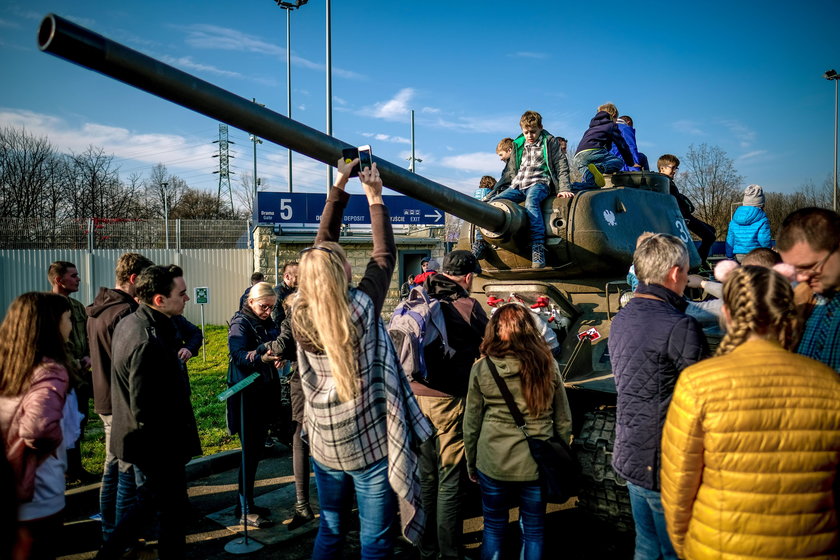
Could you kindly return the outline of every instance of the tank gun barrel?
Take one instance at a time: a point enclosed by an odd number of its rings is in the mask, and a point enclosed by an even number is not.
[[[258,136],[329,165],[335,165],[343,150],[351,145],[261,106],[221,88],[136,51],[54,14],[48,14],[41,23],[38,35],[38,43],[41,50],[113,78],[202,114]],[[389,188],[493,231],[503,232],[509,220],[505,211],[418,175],[380,158],[374,157],[384,184]]]

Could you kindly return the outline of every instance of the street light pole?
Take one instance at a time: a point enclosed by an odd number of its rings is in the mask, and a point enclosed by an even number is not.
[[[168,193],[168,182],[160,182],[163,189],[163,205],[165,225],[165,247],[168,251],[169,247],[169,227],[168,220],[169,222]]]
[[[284,0],[275,0],[277,5],[286,11],[286,58],[287,66],[286,70],[287,92],[287,115],[291,120],[292,114],[291,77],[291,52],[290,29],[290,14],[292,10],[299,8],[307,3],[309,0],[294,0],[290,1]],[[288,149],[288,172],[288,186],[289,192],[293,192],[293,186],[292,163],[293,153],[291,149]]]
[[[832,69],[825,72],[824,77],[828,80],[833,80],[835,84],[835,111],[834,144],[834,159],[833,182],[833,210],[838,213],[838,113],[840,110],[840,105],[838,105],[838,82],[840,75]]]
[[[326,133],[329,137],[333,135],[332,120],[332,74],[331,37],[331,0],[326,0],[325,4],[326,12],[326,109]],[[328,164],[327,183],[327,193],[333,185],[333,167]]]
[[[252,214],[256,205],[258,189],[257,164],[257,144],[261,144],[263,141],[254,134],[251,134],[249,139],[253,142],[253,187]],[[260,106],[264,107],[264,104],[257,104],[256,99],[252,97],[252,102]]]
[[[412,109],[410,113],[410,134],[411,154],[408,159],[410,163],[409,165],[409,169],[412,173],[416,172],[415,162],[422,162],[422,159],[416,158],[415,155],[415,138],[414,115],[414,110]]]

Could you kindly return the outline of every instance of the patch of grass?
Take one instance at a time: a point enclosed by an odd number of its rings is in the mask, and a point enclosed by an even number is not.
[[[217,399],[217,395],[227,388],[226,379],[228,365],[227,330],[226,326],[208,325],[205,332],[206,362],[201,351],[187,363],[192,393],[191,399],[197,423],[203,454],[208,455],[239,447],[237,438],[228,434],[226,426],[226,404]],[[92,403],[89,412],[90,420],[87,425],[82,447],[83,465],[88,471],[95,473],[101,472],[105,456],[103,427],[99,417],[94,413]]]

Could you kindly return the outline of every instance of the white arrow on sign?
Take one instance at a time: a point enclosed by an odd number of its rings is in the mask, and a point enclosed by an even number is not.
[[[434,214],[425,214],[424,217],[434,217],[436,222],[440,220],[443,215],[437,210],[436,211],[435,209]]]

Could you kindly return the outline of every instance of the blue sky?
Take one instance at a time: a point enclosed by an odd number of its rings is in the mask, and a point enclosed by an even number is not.
[[[334,136],[352,144],[372,144],[375,155],[406,166],[410,148],[409,109],[415,109],[417,173],[469,193],[483,174],[499,176],[502,166],[493,152],[499,139],[519,134],[518,119],[524,110],[540,111],[546,130],[577,143],[599,104],[610,101],[634,118],[640,147],[653,162],[664,152],[684,156],[691,144],[709,143],[725,149],[746,183],[758,183],[770,192],[793,192],[807,180],[821,183],[833,170],[834,86],[821,76],[829,68],[840,70],[840,44],[836,33],[840,4],[835,0],[799,2],[659,2],[475,1],[447,2],[334,0],[332,6]],[[0,93],[0,125],[24,126],[64,150],[82,151],[91,143],[114,155],[124,179],[131,173],[146,175],[159,162],[194,187],[215,191],[217,122],[36,50],[35,37],[40,18],[52,11],[108,37],[282,113],[286,113],[285,12],[271,0],[181,2],[177,1],[0,1],[0,64],[4,78]],[[316,129],[325,130],[325,7],[323,1],[312,0],[292,15],[292,117]],[[258,147],[258,173],[270,190],[286,190],[286,149],[265,142]],[[295,154],[294,191],[323,191],[326,183],[325,165]],[[247,133],[231,128],[233,183],[252,170],[253,149]]]

